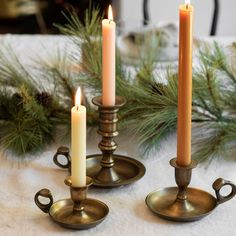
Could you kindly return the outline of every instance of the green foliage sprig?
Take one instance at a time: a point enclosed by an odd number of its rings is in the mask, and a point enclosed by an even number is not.
[[[80,21],[75,13],[67,15],[68,24],[64,26],[58,26],[63,33],[68,35],[78,49],[73,55],[68,55],[59,51],[56,56],[56,63],[48,63],[41,58],[38,71],[33,73],[26,69],[7,44],[0,50],[0,143],[5,149],[10,150],[20,156],[39,150],[56,138],[58,127],[63,127],[69,134],[70,122],[70,109],[73,103],[73,95],[78,85],[82,85],[84,89],[88,89],[94,95],[101,94],[101,78],[102,70],[101,61],[102,53],[101,30],[101,18],[97,9],[87,11],[84,24]],[[194,67],[193,86],[193,106],[192,115],[193,127],[193,146],[194,156],[201,161],[210,160],[216,157],[228,157],[235,148],[236,128],[236,118],[235,114],[236,104],[236,70],[235,63],[236,55],[235,44],[231,48],[229,56],[216,42],[213,46],[206,45],[202,43],[198,53],[199,65]],[[116,69],[117,95],[123,96],[127,99],[128,103],[120,112],[122,127],[127,127],[138,135],[141,149],[146,153],[154,148],[159,148],[160,142],[171,133],[176,132],[177,114],[177,108],[178,76],[176,71],[167,68],[164,84],[157,81],[163,80],[155,71],[155,63],[152,59],[143,61],[136,71],[135,75],[129,74],[117,52]],[[88,122],[91,126],[97,123],[97,112],[90,103],[86,103],[88,111]],[[73,65],[81,67],[78,71],[72,69]],[[39,81],[47,79],[49,86]],[[84,102],[88,101],[89,97],[84,97]]]

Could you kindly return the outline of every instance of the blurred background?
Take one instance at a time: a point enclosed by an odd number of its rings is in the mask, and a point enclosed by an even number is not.
[[[198,36],[206,36],[210,35],[210,33],[213,21],[214,10],[217,10],[217,20],[216,35],[221,36],[236,36],[236,0],[191,0],[191,2],[194,6],[194,34]],[[150,16],[150,20],[156,24],[159,22],[178,22],[178,8],[179,4],[184,3],[184,0],[147,0],[148,4],[149,12]],[[143,0],[121,0],[121,5],[120,16],[122,20],[127,21],[134,19],[140,19],[142,14]]]
[[[0,33],[3,34],[7,33],[24,34],[56,34],[59,32],[53,27],[53,23],[65,24],[65,20],[61,13],[62,11],[66,11],[75,8],[80,18],[83,19],[85,9],[87,9],[89,5],[89,0],[0,0]],[[112,4],[117,23],[123,24],[127,24],[130,22],[142,22],[156,24],[170,22],[178,22],[178,5],[184,2],[184,0],[92,0],[92,3],[98,5],[102,12],[107,9],[109,4]],[[236,16],[235,12],[236,6],[236,0],[191,0],[195,8],[194,27],[194,34],[198,36],[206,36],[210,34],[220,36],[236,36]],[[214,20],[214,12],[216,17]],[[213,32],[211,32],[213,26]]]
[[[0,0],[0,33],[2,34],[6,33],[25,34],[53,34],[58,33],[54,26],[53,28],[53,23],[65,24],[65,19],[61,12],[65,12],[74,8],[77,12],[81,19],[83,19],[85,10],[89,7],[89,0]],[[111,3],[111,0],[91,0],[92,4],[98,5],[101,10],[101,14]]]

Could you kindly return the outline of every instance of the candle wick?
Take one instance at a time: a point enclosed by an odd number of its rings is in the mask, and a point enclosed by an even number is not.
[[[76,105],[76,109],[78,112],[79,108],[79,105]]]
[[[190,8],[189,7],[189,3],[186,4],[186,9]]]

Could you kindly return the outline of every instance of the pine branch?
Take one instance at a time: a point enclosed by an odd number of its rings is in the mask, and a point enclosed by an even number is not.
[[[68,24],[58,27],[64,34],[69,35],[73,43],[78,49],[72,55],[60,51],[56,54],[54,62],[41,59],[36,75],[25,67],[14,53],[9,53],[9,47],[2,46],[0,53],[0,144],[14,152],[20,155],[36,151],[45,146],[49,142],[55,139],[57,131],[63,128],[63,134],[70,132],[70,111],[73,101],[74,92],[78,85],[83,86],[85,91],[89,90],[93,96],[101,93],[102,55],[101,20],[98,10],[90,8],[86,13],[85,20],[83,24],[74,12],[66,16]],[[230,62],[230,58],[225,53],[221,46],[215,43],[212,47],[206,46],[200,47],[199,56],[200,65],[194,69],[193,84],[193,114],[192,121],[197,127],[193,132],[193,144],[195,157],[202,161],[210,161],[217,157],[228,155],[230,150],[236,150],[235,138],[236,130],[236,69],[235,64]],[[155,72],[155,67],[152,52],[138,68],[135,76],[129,74],[123,64],[119,54],[117,52],[116,65],[116,83],[117,95],[127,98],[127,104],[119,112],[122,128],[128,128],[139,136],[140,149],[145,153],[160,146],[160,141],[176,130],[177,118],[178,79],[175,71],[167,70],[165,79],[167,84],[157,83],[161,78]],[[87,107],[89,125],[95,125],[98,121],[97,112],[88,102]],[[51,83],[48,87],[42,81],[46,78]],[[80,71],[72,71],[72,67],[79,65]],[[232,50],[232,57],[236,58],[236,50]]]

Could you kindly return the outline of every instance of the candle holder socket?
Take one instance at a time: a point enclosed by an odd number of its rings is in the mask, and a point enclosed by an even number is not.
[[[87,193],[88,189],[92,184],[92,179],[87,176],[87,181],[86,186],[82,187],[73,187],[71,183],[70,177],[65,180],[65,184],[70,187],[71,199],[66,199],[60,200],[54,203],[53,202],[53,198],[50,190],[46,189],[42,189],[35,194],[34,200],[36,204],[43,212],[48,213],[51,219],[56,223],[66,228],[77,229],[87,229],[95,226],[102,222],[106,217],[109,212],[107,205],[100,201],[93,199],[87,198]],[[49,199],[49,204],[44,204],[40,201],[40,197]]]
[[[213,188],[216,194],[216,198],[209,193],[202,190],[196,188],[192,188],[188,187],[191,180],[192,169],[197,166],[197,162],[193,160],[189,166],[185,167],[179,166],[176,161],[176,159],[172,159],[170,163],[175,169],[175,177],[176,183],[178,187],[172,187],[160,189],[153,192],[149,194],[146,198],[146,203],[151,211],[159,216],[168,220],[175,221],[185,222],[198,220],[206,216],[212,212],[218,205],[229,200],[235,196],[236,192],[236,186],[231,182],[225,180],[221,178],[217,179],[213,184]],[[221,188],[226,185],[229,185],[231,188],[231,192],[226,196],[222,196],[220,193]]]

